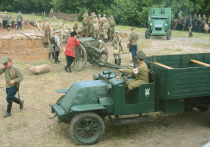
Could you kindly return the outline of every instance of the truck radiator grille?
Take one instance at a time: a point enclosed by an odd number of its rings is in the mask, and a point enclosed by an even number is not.
[[[161,28],[155,28],[156,31],[161,31],[163,29]]]

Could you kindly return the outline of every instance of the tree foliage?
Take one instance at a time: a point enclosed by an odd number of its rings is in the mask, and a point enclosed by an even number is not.
[[[78,14],[79,20],[82,20],[82,17],[86,9],[90,15],[91,12],[95,12],[97,14],[106,14],[109,18],[109,16],[113,15],[117,24],[142,27],[147,27],[147,19],[150,6],[151,7],[172,7],[172,19],[177,17],[179,11],[183,11],[183,15],[193,15],[193,13],[197,13],[203,15],[203,14],[210,15],[209,9],[210,9],[210,0],[5,0],[0,2],[0,11],[11,11],[16,12],[21,9],[25,13],[37,12],[39,13],[44,11],[49,12],[51,7],[56,11],[71,14]]]

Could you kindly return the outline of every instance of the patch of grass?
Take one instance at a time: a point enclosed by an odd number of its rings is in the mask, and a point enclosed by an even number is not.
[[[209,49],[210,45],[210,43],[204,43],[206,42],[200,43],[201,42],[197,42],[193,43],[193,46],[201,47],[202,48]]]
[[[180,52],[184,50],[182,49],[176,49],[175,51],[176,51]]]

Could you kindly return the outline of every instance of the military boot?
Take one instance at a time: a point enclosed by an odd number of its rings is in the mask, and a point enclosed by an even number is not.
[[[193,37],[192,31],[191,33],[191,37]]]
[[[121,59],[119,59],[118,65],[121,65]]]
[[[5,115],[4,114],[4,118],[11,116],[12,103],[8,103],[7,107],[7,111]]]
[[[115,63],[117,66],[118,62],[117,60],[119,59],[115,59]]]
[[[49,53],[48,60],[51,61],[52,61],[51,57],[51,53]]]
[[[67,67],[67,64],[64,68],[67,73],[67,71],[68,65]]]
[[[16,98],[12,100],[14,101],[14,102],[18,104],[20,104],[20,108],[22,111],[23,107],[24,100],[20,100]]]
[[[54,52],[52,52],[52,59],[55,59],[54,54]]]
[[[71,70],[71,66],[68,66],[69,73],[73,72]]]

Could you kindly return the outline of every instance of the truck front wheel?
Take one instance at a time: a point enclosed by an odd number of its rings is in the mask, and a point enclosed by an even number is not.
[[[102,119],[99,115],[95,113],[88,112],[86,113],[80,113],[75,116],[72,120],[70,124],[70,134],[72,138],[77,144],[84,145],[91,145],[96,143],[102,138],[104,133],[105,127],[104,123]]]
[[[151,34],[151,33],[150,29],[146,29],[145,34],[145,38],[148,39],[150,38]]]

